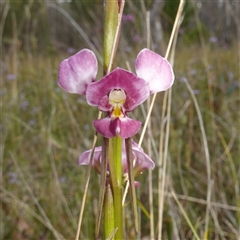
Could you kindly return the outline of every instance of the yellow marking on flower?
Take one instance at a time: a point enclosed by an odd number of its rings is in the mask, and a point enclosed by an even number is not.
[[[118,90],[111,90],[110,94],[109,95],[109,102],[113,107],[112,117],[114,118],[119,117],[123,117],[123,114],[121,109],[126,100],[126,95],[124,91],[120,89]]]

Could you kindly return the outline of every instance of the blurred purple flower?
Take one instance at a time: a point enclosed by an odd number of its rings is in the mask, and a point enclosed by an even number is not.
[[[133,37],[133,41],[138,43],[141,42],[142,39],[140,35],[136,35]]]
[[[25,102],[22,102],[20,107],[21,107],[22,110],[26,110],[26,109],[29,104],[29,102],[27,101],[23,101]]]
[[[72,54],[76,53],[76,49],[75,49],[71,47],[70,46],[67,50],[68,53],[71,54]]]
[[[16,76],[13,74],[8,74],[7,77],[9,81],[11,81],[15,80]]]
[[[186,82],[187,78],[183,77],[180,77],[179,81],[180,79],[180,82]]]
[[[196,75],[197,73],[196,69],[191,69],[190,71],[190,75]]]
[[[62,178],[61,176],[59,180],[61,183],[65,183],[66,181],[66,177],[64,176]]]
[[[193,94],[198,95],[200,92],[200,90],[196,89],[192,91],[195,93]]]
[[[211,38],[210,36],[209,42],[213,43],[217,43],[218,42],[218,38],[214,36],[212,36]]]
[[[18,182],[17,174],[14,172],[8,172],[8,175],[9,183],[13,184]]]
[[[233,80],[234,76],[234,73],[230,71],[230,72],[227,73],[230,80]]]
[[[125,46],[125,51],[127,52],[131,52],[132,48],[131,50],[131,47],[127,46],[126,48]]]
[[[36,120],[35,119],[31,119],[29,122],[29,123],[30,126],[34,126],[36,124]]]
[[[123,22],[134,22],[135,21],[135,17],[131,14],[123,14],[122,18]]]

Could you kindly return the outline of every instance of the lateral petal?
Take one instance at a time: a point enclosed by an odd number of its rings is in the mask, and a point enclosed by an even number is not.
[[[145,80],[149,85],[149,87],[151,94],[157,92],[164,91],[171,87],[174,81],[174,74],[172,68],[170,64],[166,59],[155,53],[146,48],[142,50],[141,50],[137,57],[135,65],[137,75]]]
[[[58,77],[58,82],[59,86],[63,88],[66,91],[70,93],[86,94],[86,90],[89,84],[96,80],[95,79],[97,74],[98,65],[97,60],[95,55],[92,51],[87,49],[83,49],[74,55],[69,58],[62,61],[59,68]]]

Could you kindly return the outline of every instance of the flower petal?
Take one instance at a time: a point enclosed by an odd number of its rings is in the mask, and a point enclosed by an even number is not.
[[[107,138],[111,138],[117,135],[117,134],[122,138],[127,138],[131,137],[136,134],[139,130],[141,126],[141,122],[131,119],[127,117],[124,117],[120,119],[118,118],[114,119],[114,120],[108,117],[106,118],[105,118],[97,120],[94,121],[94,126],[98,132],[102,135]]]
[[[98,66],[97,60],[95,54],[91,51],[87,49],[84,49],[69,58],[62,61],[59,68],[58,79],[58,84],[66,91],[71,93],[86,94],[86,90],[88,85],[95,80],[97,72]]]
[[[109,104],[109,100],[108,96],[104,96],[99,102],[98,108],[100,111],[107,112],[111,110],[112,106],[112,105]]]
[[[96,147],[94,153],[93,160],[92,164],[96,171],[100,174],[101,172],[101,159],[102,151],[102,147]],[[88,165],[90,163],[90,159],[92,150],[93,149],[86,151],[81,154],[79,158],[79,165]]]
[[[142,123],[140,121],[134,120],[130,118],[126,117],[125,117],[121,119],[121,123],[120,132],[118,133],[120,137],[125,139],[133,136],[138,132],[140,128]]]
[[[145,49],[141,50],[137,57],[135,66],[137,75],[145,80],[149,85],[150,92],[153,93],[164,91],[171,87],[174,81],[174,74],[172,68],[170,64],[166,59],[155,53],[145,48]]]
[[[134,74],[121,68],[117,68],[97,82],[90,84],[86,92],[86,97],[88,104],[94,106],[98,106],[103,97],[108,95],[111,90],[118,89],[124,90],[126,94],[129,98],[133,99],[132,104],[126,104],[126,111],[130,111],[134,109],[138,105],[146,100],[150,94],[149,90],[148,85],[144,80],[138,77]]]
[[[133,140],[132,142],[132,146],[133,152],[136,158],[134,168],[134,176],[136,176],[140,174],[144,169],[152,169],[156,166],[155,165],[151,158],[146,154],[145,153],[142,148],[138,147],[138,146]]]

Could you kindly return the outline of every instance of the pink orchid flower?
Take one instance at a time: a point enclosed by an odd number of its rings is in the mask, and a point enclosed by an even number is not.
[[[107,113],[105,118],[94,121],[94,126],[100,134],[107,138],[112,138],[118,134],[121,138],[127,138],[131,137],[137,133],[141,126],[141,122],[132,119],[127,116],[127,113],[131,111],[146,100],[150,94],[166,90],[171,87],[174,81],[174,74],[170,63],[159,55],[147,49],[143,49],[138,55],[135,63],[136,75],[121,68],[117,68],[95,83],[98,67],[97,60],[95,54],[91,51],[87,49],[80,50],[80,52],[61,62],[59,69],[59,75],[58,82],[61,87],[68,92],[86,95],[86,99],[89,105],[93,106],[97,106],[99,110]]]
[[[144,169],[153,169],[155,166],[154,162],[151,159],[148,155],[144,153],[143,149],[141,148],[132,140],[132,144],[133,162],[134,163],[133,170],[133,176],[135,177],[139,175]],[[93,168],[100,174],[101,174],[101,163],[102,151],[102,147],[96,147],[94,153],[92,164]],[[126,154],[125,141],[123,141],[122,148],[122,162],[123,174],[125,177],[128,172],[127,159]],[[90,162],[91,150],[88,150],[81,154],[79,158],[79,165],[88,165]],[[107,166],[107,170],[109,174],[109,166]]]

